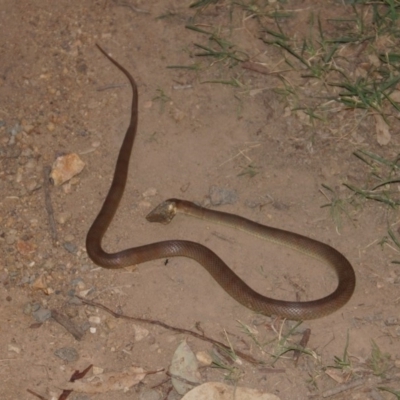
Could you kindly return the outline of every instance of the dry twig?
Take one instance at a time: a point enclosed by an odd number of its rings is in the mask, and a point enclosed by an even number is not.
[[[45,198],[45,208],[48,215],[49,223],[53,245],[56,245],[58,241],[57,229],[54,217],[54,211],[52,205],[50,194],[50,190],[49,179],[51,169],[48,165],[43,168],[43,186]]]
[[[159,326],[172,331],[192,336],[204,341],[208,342],[221,347],[227,350],[232,350],[230,346],[228,346],[223,343],[193,331],[181,328],[174,327],[157,320],[154,320],[137,317],[126,316],[126,315],[117,313],[100,303],[95,302],[81,297],[79,296],[75,296],[85,304],[93,306],[102,309],[112,315],[116,318],[120,318],[128,320],[150,324]],[[237,355],[248,362],[255,364],[262,364],[263,362],[254,358],[250,355],[242,352],[238,350],[234,350]]]
[[[51,317],[57,322],[64,327],[67,331],[73,335],[75,339],[79,341],[83,338],[84,334],[68,317],[54,309],[52,310],[51,311]]]

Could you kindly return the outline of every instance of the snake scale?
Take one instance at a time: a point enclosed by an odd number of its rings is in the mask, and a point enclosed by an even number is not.
[[[216,254],[206,247],[198,243],[185,240],[171,240],[153,243],[120,251],[110,254],[102,249],[102,239],[114,217],[124,192],[128,174],[129,163],[138,123],[138,92],[135,80],[127,70],[97,45],[100,51],[128,78],[133,91],[130,123],[128,127],[119,153],[111,186],[100,211],[88,232],[86,242],[87,253],[94,263],[104,268],[115,269],[159,259],[179,256],[193,259],[203,266],[226,292],[241,304],[254,311],[266,315],[272,315],[295,320],[305,320],[323,317],[337,310],[346,304],[351,297],[355,288],[355,273],[349,261],[338,251],[326,244],[292,232],[263,225],[236,215],[204,208],[188,201],[176,199],[170,199],[157,206],[146,218],[151,222],[169,223],[178,212],[209,221],[230,226],[266,240],[281,244],[320,260],[327,264],[335,271],[338,281],[337,288],[327,296],[316,300],[300,302],[278,300],[263,296],[252,289],[227,266]]]

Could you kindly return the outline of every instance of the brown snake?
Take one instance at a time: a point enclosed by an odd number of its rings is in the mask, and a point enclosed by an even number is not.
[[[104,251],[101,244],[104,235],[113,219],[123,194],[127,179],[130,156],[137,130],[138,112],[138,93],[135,81],[128,71],[106,53],[101,47],[97,45],[101,52],[126,75],[130,82],[133,92],[130,123],[125,135],[119,154],[111,186],[100,212],[88,232],[86,242],[87,253],[94,263],[105,268],[115,269],[138,264],[157,259],[181,256],[193,259],[202,265],[225,291],[241,304],[256,312],[267,315],[273,315],[294,320],[303,320],[319,318],[338,310],[351,298],[355,287],[355,273],[349,261],[338,251],[326,244],[295,233],[259,224],[236,215],[206,209],[184,200],[170,199],[161,204],[146,217],[151,222],[169,223],[176,213],[180,213],[230,226],[261,238],[287,246],[326,263],[335,271],[338,279],[338,285],[334,292],[327,296],[317,300],[301,302],[282,301],[262,296],[247,285],[212,251],[199,243],[183,240],[168,240],[131,248],[111,254]]]

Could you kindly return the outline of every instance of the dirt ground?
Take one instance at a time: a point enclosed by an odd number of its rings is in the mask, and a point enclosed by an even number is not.
[[[26,1],[0,0],[0,101],[0,284],[0,382],[2,399],[33,399],[27,388],[47,398],[57,398],[75,370],[82,370],[91,364],[104,372],[123,371],[134,365],[149,371],[168,369],[176,347],[185,337],[193,351],[214,352],[210,343],[157,326],[117,319],[100,308],[77,303],[74,293],[127,315],[151,319],[224,341],[266,363],[261,367],[245,361],[225,369],[201,367],[202,381],[221,381],[273,393],[283,400],[318,398],[340,385],[359,379],[360,385],[331,397],[337,399],[392,399],[394,395],[376,389],[382,386],[400,389],[400,266],[391,262],[400,258],[392,246],[378,245],[387,234],[388,207],[366,201],[362,207],[349,209],[349,218],[343,216],[340,228],[331,217],[322,185],[328,185],[345,197],[350,195],[342,182],[364,182],[366,166],[351,154],[362,147],[392,160],[398,153],[400,138],[395,128],[389,146],[379,147],[372,121],[366,117],[355,129],[355,111],[338,112],[328,123],[313,127],[274,92],[282,85],[276,76],[243,70],[242,77],[251,91],[203,81],[223,78],[224,63],[199,72],[165,67],[195,63],[188,50],[199,38],[198,33],[184,28],[194,11],[188,8],[192,1],[154,0],[133,2],[44,0]],[[116,157],[129,120],[131,91],[126,79],[94,46],[99,43],[135,76],[139,90],[139,130],[132,157],[128,184],[117,214],[103,244],[111,251],[172,238],[189,239],[209,246],[255,289],[266,295],[289,300],[318,298],[335,289],[335,276],[322,265],[285,248],[276,247],[224,227],[180,217],[166,227],[148,223],[144,217],[155,205],[172,196],[208,205],[213,186],[237,197],[231,204],[213,207],[266,224],[307,235],[334,246],[350,260],[358,277],[355,293],[347,305],[326,318],[304,322],[289,339],[298,344],[306,327],[312,331],[307,347],[314,352],[294,362],[290,352],[273,363],[272,353],[279,351],[279,340],[292,324],[253,313],[228,296],[199,265],[187,259],[158,260],[123,270],[105,270],[93,264],[85,252],[85,238],[109,188]],[[64,186],[50,188],[59,242],[53,243],[45,205],[43,169],[64,153],[77,153],[86,165],[83,171]],[[147,377],[129,390],[97,394],[71,393],[70,399],[179,399],[164,371]],[[279,62],[280,53],[257,39],[249,19],[234,34],[241,46],[271,67]],[[299,14],[293,29],[310,8],[334,14],[341,2],[291,1]],[[86,333],[80,341],[52,318],[43,317],[51,310],[59,311]],[[225,10],[214,6],[205,11],[204,21],[218,26]],[[332,371],[336,357],[343,358],[348,336],[347,367]],[[72,348],[70,358],[63,356],[62,348]],[[398,217],[392,210],[391,221],[397,223]],[[241,324],[248,326],[253,334],[245,331]],[[261,350],[256,341],[266,345]]]

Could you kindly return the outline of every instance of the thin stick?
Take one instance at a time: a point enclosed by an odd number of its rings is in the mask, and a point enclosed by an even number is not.
[[[264,66],[260,64],[254,62],[248,61],[242,63],[242,68],[256,72],[265,75],[272,75],[290,71],[289,69],[285,70],[274,71],[270,71]]]
[[[338,386],[332,389],[325,391],[322,395],[324,398],[333,396],[339,393],[350,390],[354,388],[362,385],[365,383],[365,379],[357,379],[357,380],[341,385]]]
[[[57,322],[64,327],[67,331],[73,335],[75,339],[79,341],[83,338],[84,334],[85,333],[81,331],[81,329],[76,326],[68,317],[54,309],[52,310],[51,311],[51,317]]]
[[[306,329],[303,334],[302,338],[299,343],[298,345],[302,348],[304,349],[307,345],[309,341],[311,333],[311,329]],[[298,361],[302,353],[300,350],[295,350],[294,353],[293,357],[295,362],[295,366],[297,366]]]
[[[130,8],[133,11],[139,13],[143,13],[148,14],[151,12],[148,10],[141,9],[129,3],[128,1],[114,0],[115,5],[118,6],[122,6]]]
[[[54,218],[54,211],[52,205],[50,193],[50,189],[49,178],[51,169],[48,165],[43,168],[43,186],[45,198],[45,208],[48,215],[50,230],[53,243],[54,247],[58,241],[58,237],[55,219]]]
[[[193,331],[181,328],[174,327],[157,320],[154,320],[137,317],[133,317],[122,314],[117,313],[100,303],[95,302],[81,297],[76,295],[75,297],[82,301],[85,304],[93,306],[101,309],[118,318],[145,323],[159,326],[165,329],[171,330],[180,333],[190,335],[201,340],[206,341],[215,345],[223,348],[227,350],[232,350],[230,347],[218,341]],[[251,363],[256,364],[262,364],[263,362],[254,358],[250,355],[242,352],[238,350],[234,350],[237,355],[243,359]]]

